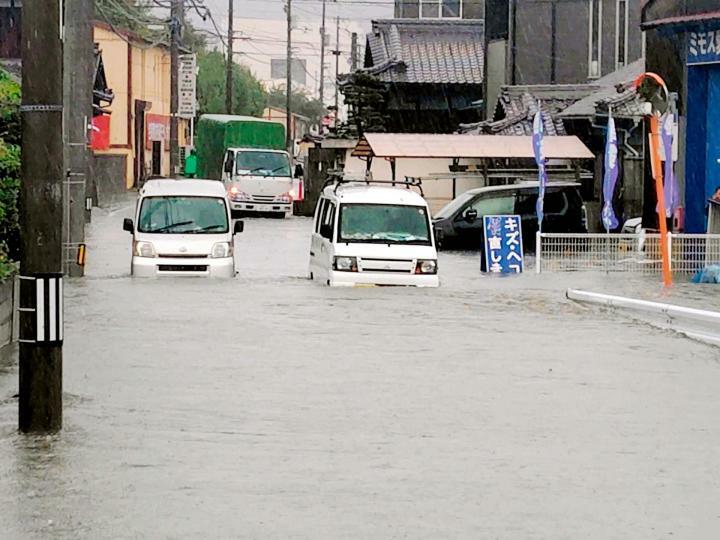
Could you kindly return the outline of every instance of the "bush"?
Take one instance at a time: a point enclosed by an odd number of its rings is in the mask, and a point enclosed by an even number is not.
[[[19,238],[18,195],[20,184],[20,144],[21,140],[19,108],[20,100],[20,86],[10,78],[6,72],[0,70],[0,282],[8,278],[14,272],[16,267],[13,262],[19,258]]]

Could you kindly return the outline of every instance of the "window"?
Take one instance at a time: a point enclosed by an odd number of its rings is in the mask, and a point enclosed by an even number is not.
[[[325,207],[322,213],[321,223],[320,228],[320,234],[325,238],[332,241],[333,236],[332,232],[334,227],[335,210],[335,206],[331,201],[326,201]]]
[[[425,207],[401,205],[371,204],[342,204],[340,214],[339,241],[351,243],[403,244],[424,245],[430,245],[431,241],[428,214]]]
[[[486,215],[503,215],[512,214],[513,212],[515,200],[515,196],[511,194],[493,197],[481,197],[472,202],[468,208],[476,210],[479,218]]]
[[[629,2],[626,0],[617,0],[616,19],[616,70],[623,67],[627,64],[628,50],[628,6]]]
[[[229,229],[226,205],[224,199],[213,197],[185,196],[170,196],[166,197],[147,197],[143,199],[139,218],[138,231],[145,233],[185,234],[210,234],[227,233]]]
[[[280,176],[287,177],[291,176],[290,171],[290,165],[286,154],[277,152],[253,151],[242,151],[237,153],[236,160],[236,174],[243,176]]]
[[[602,49],[602,0],[589,0],[589,41],[588,74],[589,78],[599,78],[601,75]]]
[[[328,203],[328,199],[321,198],[318,202],[318,206],[316,211],[316,215],[315,232],[318,233],[320,232],[320,228],[324,217],[325,208]]]
[[[420,0],[420,18],[462,18],[462,0]]]

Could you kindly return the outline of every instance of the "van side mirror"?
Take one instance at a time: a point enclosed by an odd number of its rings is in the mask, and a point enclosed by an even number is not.
[[[234,231],[233,229],[234,234],[242,233],[244,230],[244,222],[240,220],[236,220],[234,224]]]
[[[234,160],[232,159],[227,159],[224,166],[224,172],[227,173],[231,173],[233,172],[234,164]]]
[[[333,230],[332,225],[328,224],[322,224],[320,228],[320,235],[323,237],[327,239],[331,239],[332,237]]]
[[[464,220],[468,223],[472,224],[473,223],[477,220],[478,216],[478,213],[476,209],[470,208],[464,213]]]
[[[134,225],[133,220],[129,218],[125,218],[123,222],[123,230],[132,233],[134,233]]]
[[[303,178],[304,174],[303,166],[301,164],[297,164],[295,167],[294,177],[297,178]]]

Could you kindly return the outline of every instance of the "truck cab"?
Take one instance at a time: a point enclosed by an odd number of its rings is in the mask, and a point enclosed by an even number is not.
[[[286,151],[270,149],[234,147],[226,149],[223,165],[223,178],[231,205],[233,217],[248,213],[272,214],[281,217],[291,216],[293,201],[298,197],[296,177],[302,175],[302,168],[297,169],[293,175],[290,157]]]

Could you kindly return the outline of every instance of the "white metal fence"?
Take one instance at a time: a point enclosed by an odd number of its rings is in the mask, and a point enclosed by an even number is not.
[[[538,233],[536,249],[536,272],[593,271],[655,273],[662,271],[660,234],[570,234]],[[671,269],[674,273],[685,274],[693,274],[712,264],[720,264],[720,234],[668,234],[671,259]]]

